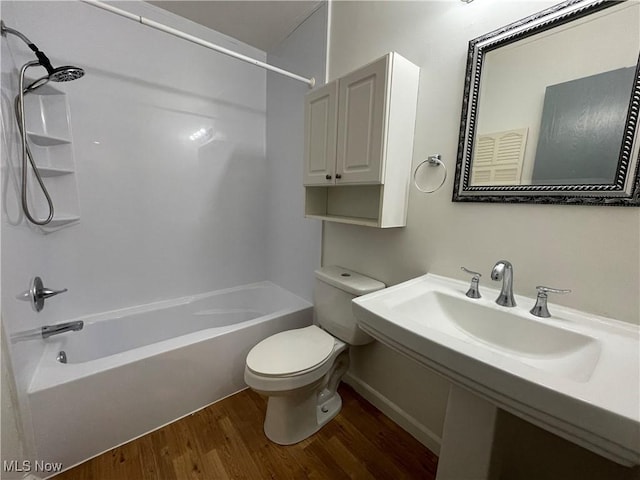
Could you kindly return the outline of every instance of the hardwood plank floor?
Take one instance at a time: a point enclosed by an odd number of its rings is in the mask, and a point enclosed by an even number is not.
[[[340,385],[340,391],[343,401],[343,408],[339,415],[311,438],[292,446],[280,446],[268,441],[262,430],[267,400],[250,390],[245,390],[165,427],[110,451],[58,475],[54,480],[153,480],[296,479],[377,479],[411,479],[430,480],[435,479],[437,460],[436,456],[346,385]]]

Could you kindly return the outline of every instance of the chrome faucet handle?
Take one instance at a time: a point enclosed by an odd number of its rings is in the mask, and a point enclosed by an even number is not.
[[[479,291],[479,280],[482,275],[480,273],[472,271],[462,266],[460,269],[466,273],[473,275],[471,280],[471,284],[466,294],[467,297],[475,299],[481,298],[481,295]]]
[[[551,317],[547,304],[548,293],[561,294],[566,294],[572,291],[569,289],[558,289],[550,287],[542,286],[536,286],[537,292],[537,296],[536,303],[529,313],[542,318],[547,318]]]
[[[29,301],[31,302],[32,306],[36,312],[40,312],[43,308],[45,299],[52,297],[61,293],[67,292],[67,289],[56,290],[52,290],[44,287],[41,277],[36,276],[33,280],[32,284],[29,290],[25,292],[18,297],[22,300]]]

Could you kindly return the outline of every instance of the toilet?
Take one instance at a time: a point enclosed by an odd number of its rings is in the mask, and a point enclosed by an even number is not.
[[[266,436],[272,441],[281,445],[295,444],[311,436],[340,412],[342,402],[336,388],[349,367],[349,345],[366,345],[374,339],[358,328],[350,306],[353,298],[385,288],[384,283],[338,266],[328,266],[315,271],[316,281],[314,293],[316,325],[281,332],[267,338],[254,346],[247,355],[244,378],[250,388],[268,398],[264,429]]]

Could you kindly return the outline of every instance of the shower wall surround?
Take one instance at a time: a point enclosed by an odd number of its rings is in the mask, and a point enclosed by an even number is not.
[[[265,72],[258,69],[78,2],[3,2],[2,13],[5,23],[25,32],[48,53],[54,65],[79,64],[88,72],[83,79],[55,86],[68,95],[81,217],[78,224],[43,237],[25,224],[3,229],[2,309],[8,334],[86,314],[263,280],[266,273],[264,233],[265,173]],[[127,8],[262,59],[264,53],[138,1],[130,3]],[[39,274],[50,288],[69,288],[68,292],[47,303],[47,308],[35,318],[27,303],[18,302],[14,296],[27,288],[32,276]],[[31,51],[9,37],[2,40],[3,59],[14,63],[3,70],[3,103],[13,99],[15,68],[31,58]],[[35,351],[13,361],[17,376],[28,378]],[[14,208],[16,191],[10,184],[3,193],[7,220],[18,216]],[[14,121],[3,104],[3,124],[13,127]],[[204,129],[204,137],[189,138]]]
[[[294,80],[267,77],[265,71],[79,2],[38,2],[2,1],[2,17],[6,24],[23,32],[46,52],[54,65],[76,64],[87,70],[84,78],[68,84],[55,84],[68,98],[78,192],[80,222],[45,236],[22,221],[19,211],[18,171],[5,162],[17,162],[18,140],[11,104],[17,91],[17,69],[33,55],[17,38],[2,38],[2,313],[6,336],[84,315],[270,279],[310,300],[313,270],[319,264],[320,224],[302,219],[302,189],[295,168],[282,177],[269,170],[287,164],[301,168],[302,144],[273,150],[267,159],[266,135],[279,145],[289,142],[292,129],[302,124],[302,98],[309,88]],[[143,2],[122,2],[119,7],[265,62],[267,53]],[[300,66],[299,73],[324,78],[326,19],[326,6],[298,34],[303,46],[318,42],[322,46],[312,60],[308,51],[283,51],[278,61]],[[21,405],[44,345],[37,339],[10,344],[11,358]],[[27,303],[15,300],[35,275],[40,275],[48,288],[69,288],[68,292],[48,301],[42,313],[35,314]],[[280,92],[273,116],[267,120],[267,88]],[[291,273],[282,272],[276,262],[289,252]],[[34,434],[28,430],[25,437],[29,451]],[[29,411],[21,407],[27,428]],[[292,205],[294,197],[300,196],[299,209]],[[292,243],[296,236],[307,240]]]
[[[310,90],[304,85],[282,76],[269,72],[267,76],[267,121],[266,136],[269,192],[268,215],[269,226],[267,239],[269,255],[267,269],[268,278],[279,285],[311,301],[315,279],[313,272],[320,264],[322,222],[303,218],[304,192],[302,184],[303,170],[302,158],[304,134],[304,95]],[[267,59],[269,63],[294,72],[303,72],[315,78],[318,85],[325,83],[326,71],[326,41],[328,6],[324,4],[278,46],[268,53]]]

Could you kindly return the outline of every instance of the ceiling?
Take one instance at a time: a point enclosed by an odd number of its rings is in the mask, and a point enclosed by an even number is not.
[[[151,4],[210,28],[230,36],[264,51],[268,51],[275,47],[291,33],[314,11],[326,0],[280,1],[267,0],[255,1],[234,0],[222,1],[183,0],[175,1],[163,1],[149,1]]]

